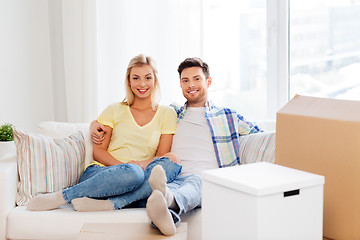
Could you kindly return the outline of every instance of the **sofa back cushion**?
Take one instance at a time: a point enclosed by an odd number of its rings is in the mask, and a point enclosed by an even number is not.
[[[275,141],[276,131],[270,131],[268,132],[262,132],[254,134],[245,135],[240,137],[239,149],[239,153],[240,159],[241,164],[246,164],[258,162],[266,162],[275,163]]]

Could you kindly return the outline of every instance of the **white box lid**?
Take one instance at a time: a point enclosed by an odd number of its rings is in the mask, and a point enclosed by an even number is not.
[[[306,188],[324,184],[324,177],[319,175],[306,172],[266,162],[255,163],[243,165],[203,171],[202,176],[203,181],[211,182],[229,188],[256,196],[261,196],[284,192]]]

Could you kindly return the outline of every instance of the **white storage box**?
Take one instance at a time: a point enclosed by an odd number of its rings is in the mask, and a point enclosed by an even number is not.
[[[204,240],[219,239],[229,240],[233,239],[260,240],[322,240],[323,202],[323,193],[324,177],[322,176],[269,163],[262,162],[226,168],[204,171],[202,175],[203,182],[202,203],[202,235]]]

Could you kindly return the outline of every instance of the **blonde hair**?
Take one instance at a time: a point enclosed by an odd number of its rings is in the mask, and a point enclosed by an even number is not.
[[[154,85],[153,90],[151,94],[151,101],[152,107],[155,111],[159,104],[160,98],[160,85],[158,79],[158,74],[155,61],[152,57],[144,55],[145,54],[141,54],[131,59],[128,65],[126,73],[125,85],[126,91],[126,96],[122,102],[123,103],[129,105],[133,104],[134,98],[134,94],[131,89],[130,84],[130,74],[133,67],[141,67],[145,65],[146,65],[150,66],[154,74]]]

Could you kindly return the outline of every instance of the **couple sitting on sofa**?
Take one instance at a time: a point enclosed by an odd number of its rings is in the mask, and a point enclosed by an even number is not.
[[[262,131],[259,127],[247,121],[231,109],[215,107],[208,102],[208,89],[212,81],[207,64],[198,58],[187,58],[179,66],[180,84],[183,94],[187,101],[183,107],[173,106],[175,111],[170,107],[158,105],[159,85],[155,63],[151,57],[140,55],[133,58],[129,63],[126,74],[126,97],[123,102],[112,104],[103,111],[97,120],[91,124],[91,131],[94,144],[93,156],[95,161],[88,166],[80,178],[79,184],[61,191],[37,196],[29,202],[27,209],[37,211],[54,209],[66,203],[72,203],[75,209],[79,211],[95,211],[120,209],[129,205],[144,207],[146,202],[146,209],[148,216],[164,235],[173,235],[176,231],[176,227],[180,222],[180,215],[201,205],[201,183],[200,172],[204,170],[236,165],[240,164],[239,153],[239,136]]]

